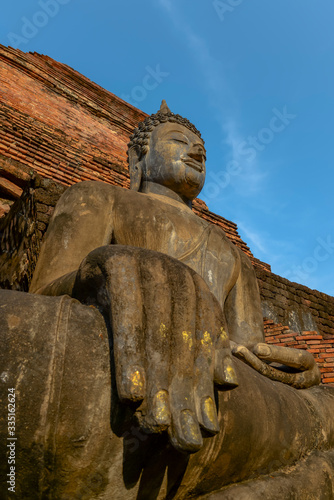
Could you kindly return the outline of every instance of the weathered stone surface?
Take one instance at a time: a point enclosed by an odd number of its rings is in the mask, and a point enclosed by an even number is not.
[[[78,481],[83,484],[92,474],[91,461],[95,455],[101,456],[100,465],[94,468],[94,474],[98,474],[103,465],[103,457],[109,441],[110,387],[110,362],[107,332],[102,318],[97,310],[81,306],[77,301],[65,296],[57,298],[41,297],[10,291],[1,290],[0,295],[1,313],[0,317],[1,345],[1,399],[5,405],[8,398],[8,389],[14,386],[16,397],[16,494],[17,498],[71,498],[70,491],[75,491]],[[1,435],[2,447],[6,450],[7,432],[7,413],[1,411]],[[6,477],[8,466],[7,460],[1,459],[1,496],[7,491]],[[72,471],[70,485],[67,474],[68,470]]]
[[[332,450],[328,452],[315,452],[296,466],[292,467],[287,467],[287,472],[273,473],[260,479],[225,488],[220,492],[200,497],[200,500],[257,500],[261,498],[268,500],[295,499],[301,498],[310,500],[320,498],[324,500],[332,500],[334,493],[334,454]]]
[[[109,352],[108,334],[104,320],[97,309],[85,306],[68,297],[46,297],[10,291],[0,291],[1,317],[1,341],[5,348],[1,353],[1,397],[6,402],[9,387],[16,387],[17,478],[17,497],[34,500],[39,498],[84,499],[163,499],[169,491],[169,498],[197,498],[235,482],[264,476],[264,480],[251,482],[247,492],[267,492],[267,498],[278,499],[276,491],[294,491],[294,499],[305,500],[301,478],[307,483],[310,499],[326,498],[333,478],[332,470],[333,456],[325,450],[334,446],[334,425],[333,421],[334,389],[322,386],[300,392],[278,382],[271,382],[237,360],[235,364],[240,386],[232,391],[216,392],[220,430],[216,437],[205,437],[202,449],[189,457],[170,448],[164,435],[145,434],[140,431],[135,417],[136,405],[121,405],[118,400],[113,375],[113,354]],[[3,447],[7,437],[7,416],[2,412],[0,422]],[[1,460],[1,492],[6,492],[5,474],[8,462]],[[306,458],[313,448],[319,450]],[[292,498],[287,494],[279,498]]]
[[[35,202],[33,194],[34,190],[34,180],[31,180],[27,186],[22,196],[14,203],[6,221],[0,220],[0,286],[7,289],[28,291],[29,286],[36,263],[39,252],[40,244],[36,218]]]

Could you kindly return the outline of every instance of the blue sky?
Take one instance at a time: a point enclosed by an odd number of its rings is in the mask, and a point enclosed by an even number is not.
[[[281,0],[277,1],[251,0],[127,0],[19,0],[3,3],[0,24],[1,43],[29,51],[42,53],[69,65],[100,85],[148,113],[156,112],[165,97],[171,110],[188,118],[201,130],[207,149],[207,183],[202,195],[210,210],[236,222],[240,233],[256,257],[271,264],[273,272],[334,296],[334,240],[333,209],[334,163],[333,156],[334,104],[334,0]]]

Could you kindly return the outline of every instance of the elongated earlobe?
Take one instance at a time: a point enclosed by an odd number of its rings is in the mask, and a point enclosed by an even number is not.
[[[139,159],[138,152],[134,146],[128,151],[129,161],[130,186],[130,190],[139,191],[140,189],[142,178],[142,163]]]

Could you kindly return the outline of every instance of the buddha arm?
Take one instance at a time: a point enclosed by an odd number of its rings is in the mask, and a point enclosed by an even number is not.
[[[240,250],[240,270],[238,278],[225,303],[225,312],[233,354],[247,364],[266,377],[285,383],[299,389],[310,387],[319,384],[321,380],[319,369],[311,353],[303,350],[265,344],[265,340],[263,328],[263,319],[259,291],[256,276],[250,260]],[[277,363],[293,369],[292,373],[285,373],[286,368],[278,369],[267,363]]]
[[[235,284],[231,290],[226,300],[224,310],[227,322],[230,340],[248,347],[264,341],[263,320],[260,297],[256,276],[251,262],[247,256],[241,251],[238,251],[240,259],[240,270]]]
[[[112,217],[115,193],[119,189],[103,183],[88,181],[71,186],[62,196],[58,202],[46,233],[29,292],[50,295],[71,294],[77,271],[82,260],[93,250],[99,247],[110,243],[112,235]]]

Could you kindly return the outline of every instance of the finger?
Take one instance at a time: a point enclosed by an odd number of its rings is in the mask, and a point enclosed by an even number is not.
[[[200,354],[195,361],[194,378],[194,395],[197,419],[201,427],[209,433],[213,435],[220,431],[214,395],[213,373],[207,358],[203,355]]]
[[[129,250],[124,247],[118,246],[113,248],[112,254],[105,262],[105,267],[108,279],[106,288],[110,298],[110,321],[113,333],[113,345],[115,364],[117,390],[120,400],[134,402],[141,401],[146,395],[145,358],[145,350],[143,330],[143,306],[140,276],[138,270],[138,251]]]
[[[229,343],[228,336],[224,327],[222,326],[220,330],[216,344],[215,367],[215,382],[220,385],[228,386],[229,388],[238,387],[238,380],[237,375],[235,371],[232,355]],[[228,342],[228,346],[227,347],[226,342]]]
[[[142,415],[137,415],[141,427],[150,432],[160,432],[167,429],[171,421],[169,402],[169,342],[171,326],[172,302],[166,262],[158,253],[149,259],[144,258],[140,259],[140,271],[143,293],[144,315],[144,325],[146,341],[146,353],[147,363],[146,367],[147,381],[146,404],[145,411],[141,406],[139,410]]]
[[[80,266],[73,289],[73,297],[77,298],[84,303],[96,305],[109,321],[113,333],[112,337],[116,376],[116,381],[119,398],[123,401],[141,401],[145,394],[145,374],[143,363],[142,346],[140,340],[142,336],[142,304],[137,259],[138,250],[130,249],[120,246],[105,246],[92,251],[84,260]]]
[[[193,275],[194,280],[197,291],[198,305],[197,321],[200,326],[198,329],[199,334],[197,343],[202,351],[210,360],[211,354],[211,350],[213,350],[212,358],[214,361],[214,380],[216,384],[232,387],[238,386],[237,377],[234,368],[228,336],[226,332],[224,315],[220,305],[202,278],[196,274]]]
[[[310,370],[304,371],[300,373],[294,374],[290,374],[292,379],[291,385],[298,389],[302,389],[311,387],[315,385],[319,385],[321,382],[321,374],[318,366],[315,364]]]
[[[213,297],[204,281],[198,275],[194,273],[193,278],[196,290],[196,350],[195,357],[194,378],[195,382],[194,387],[194,393],[197,418],[202,428],[211,434],[216,434],[219,430],[219,426],[215,402],[214,401],[214,383],[215,361],[215,341],[220,332],[213,310]]]
[[[264,375],[269,376],[270,370],[269,371],[270,366],[261,360],[244,346],[243,345],[235,344],[233,341],[232,346],[232,351],[233,355],[253,368]]]
[[[298,373],[287,373],[273,367],[261,360],[244,346],[239,345],[235,345],[232,350],[233,354],[238,358],[253,368],[261,374],[272,380],[278,381],[286,384],[298,389],[304,389],[320,383],[321,378],[319,369],[316,364],[309,370]]]
[[[288,347],[280,346],[269,345],[264,343],[258,343],[252,350],[255,355],[264,360],[272,362],[277,362],[303,371],[309,369],[313,367],[315,363],[314,357],[308,351],[299,349],[293,349]]]
[[[173,305],[172,310],[172,324],[170,342],[170,349],[173,355],[170,361],[170,400],[172,419],[172,423],[169,429],[169,437],[174,447],[190,453],[198,451],[202,445],[203,441],[196,415],[196,410],[194,398],[194,367],[196,315],[196,295],[193,280],[188,268],[180,263],[175,263],[169,269],[169,279],[171,284]]]

